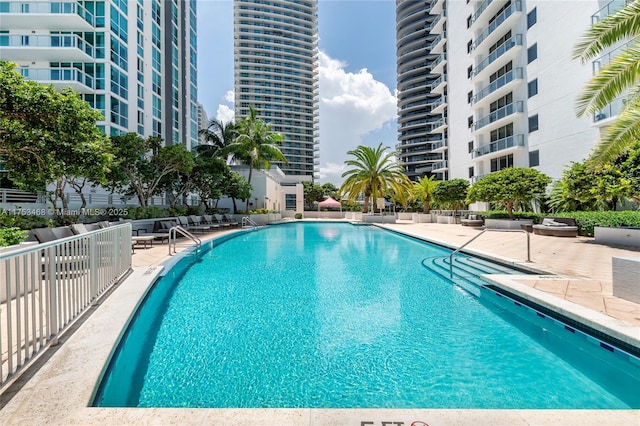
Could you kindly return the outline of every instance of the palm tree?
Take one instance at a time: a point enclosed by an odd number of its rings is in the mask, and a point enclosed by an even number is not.
[[[412,190],[413,196],[418,200],[422,200],[423,206],[423,213],[429,213],[430,207],[430,203],[433,199],[433,192],[437,185],[438,185],[438,181],[435,181],[435,175],[430,175],[432,176],[418,178],[418,181],[414,183]]]
[[[386,152],[388,148],[380,144],[376,149],[361,145],[346,153],[357,158],[346,160],[345,164],[354,167],[341,175],[346,178],[340,189],[340,193],[346,195],[349,201],[353,201],[363,193],[365,197],[363,212],[368,213],[368,205],[371,198],[375,199],[383,197],[389,192],[393,192],[397,194],[404,194],[404,189],[411,183],[404,173],[401,165],[393,160],[397,152]]]
[[[205,128],[200,130],[198,134],[202,135],[207,143],[196,146],[196,152],[200,155],[212,158],[219,157],[226,160],[225,150],[232,143],[236,136],[236,125],[232,122],[224,123],[216,119],[211,119]]]
[[[288,162],[280,149],[279,144],[283,142],[284,138],[281,134],[272,132],[269,125],[263,120],[257,117],[257,111],[252,107],[250,107],[248,116],[241,119],[236,125],[236,138],[222,152],[231,154],[234,161],[249,165],[249,173],[247,181],[250,185],[252,177],[252,172],[254,168],[269,168],[272,161]],[[247,199],[246,210],[248,210],[249,199]]]
[[[576,103],[577,116],[596,113],[629,89],[631,89],[616,121],[606,128],[599,144],[592,155],[592,159],[596,165],[602,165],[617,158],[627,150],[640,136],[640,87],[638,83],[640,76],[640,42],[636,38],[640,33],[640,1],[634,1],[592,26],[574,47],[574,58],[586,63],[600,54],[605,49],[627,39],[634,39],[592,78],[583,89]]]

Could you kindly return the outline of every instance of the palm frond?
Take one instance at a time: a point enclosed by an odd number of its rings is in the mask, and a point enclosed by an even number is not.
[[[576,103],[576,112],[578,116],[595,113],[609,104],[629,87],[634,87],[640,75],[640,46],[635,44],[625,49],[600,70],[598,74],[591,79],[583,89]]]
[[[583,63],[587,63],[593,58],[597,56],[606,48],[614,45],[623,39],[634,37],[640,34],[640,1],[636,0],[615,12],[592,26],[576,45],[573,52],[573,58],[578,59]]]
[[[640,138],[640,103],[634,102],[626,108],[622,110],[616,121],[607,127],[604,134],[596,148],[592,154],[591,159],[596,166],[601,166],[616,159],[622,154]]]

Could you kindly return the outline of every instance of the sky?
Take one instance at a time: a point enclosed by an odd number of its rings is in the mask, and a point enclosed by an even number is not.
[[[391,0],[319,0],[318,13],[319,44],[320,152],[320,184],[329,182],[338,186],[343,182],[342,174],[347,168],[344,163],[350,156],[346,153],[360,145],[376,147],[381,143],[394,151],[397,139],[395,22],[395,2]],[[198,0],[198,100],[203,104],[208,117],[228,122],[233,119],[233,0]]]

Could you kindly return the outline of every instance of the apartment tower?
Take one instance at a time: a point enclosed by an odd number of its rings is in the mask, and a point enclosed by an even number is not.
[[[234,0],[234,68],[235,112],[236,118],[247,116],[251,105],[257,110],[259,117],[270,123],[272,131],[280,133],[285,137],[281,149],[288,162],[284,164],[276,163],[285,174],[298,176],[305,180],[313,180],[318,171],[319,158],[318,133],[317,15],[317,0]]]
[[[624,1],[605,2],[596,0],[549,1],[533,0],[434,0],[418,2],[397,0],[397,30],[399,137],[398,151],[410,178],[433,174],[439,179],[463,178],[473,182],[485,175],[506,167],[532,167],[556,179],[571,162],[586,160],[599,137],[600,130],[614,111],[605,111],[593,117],[575,117],[575,102],[579,92],[605,58],[586,65],[572,59],[572,51],[579,38],[595,20],[615,10],[614,3],[623,5]]]
[[[0,3],[0,58],[17,63],[19,72],[27,78],[61,88],[70,87],[80,93],[83,99],[102,112],[105,118],[99,125],[107,135],[135,132],[143,136],[161,136],[167,145],[183,143],[188,149],[198,144],[196,1],[163,0],[29,1],[8,0]]]

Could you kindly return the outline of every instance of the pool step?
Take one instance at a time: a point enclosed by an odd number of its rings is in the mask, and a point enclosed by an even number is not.
[[[425,267],[433,271],[442,277],[447,279],[471,293],[479,296],[479,288],[487,283],[479,277],[483,274],[518,274],[520,272],[513,269],[477,258],[469,256],[454,256],[453,261],[453,280],[451,276],[449,257],[437,257],[424,259],[422,263]]]

